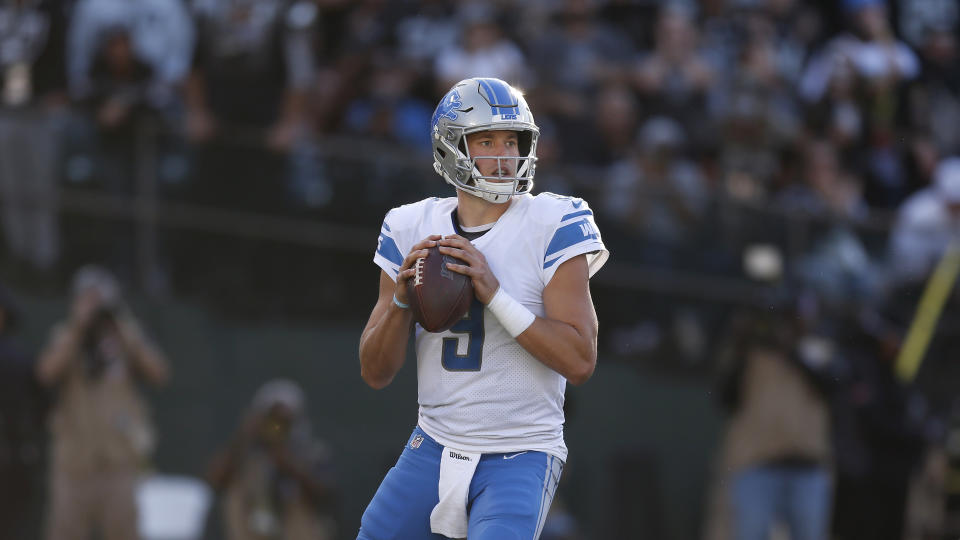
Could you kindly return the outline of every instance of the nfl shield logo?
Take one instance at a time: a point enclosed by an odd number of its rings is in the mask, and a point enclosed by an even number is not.
[[[424,439],[423,436],[418,434],[414,438],[410,443],[410,447],[413,449],[418,449],[421,445]]]

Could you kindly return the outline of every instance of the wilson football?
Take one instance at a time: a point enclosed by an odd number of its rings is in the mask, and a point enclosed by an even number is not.
[[[410,307],[414,320],[429,332],[441,332],[450,328],[468,312],[474,296],[474,292],[471,279],[467,276],[453,271],[446,267],[445,263],[465,264],[462,260],[440,253],[439,247],[429,247],[427,257],[418,259],[414,265],[415,274],[407,283],[407,290]]]

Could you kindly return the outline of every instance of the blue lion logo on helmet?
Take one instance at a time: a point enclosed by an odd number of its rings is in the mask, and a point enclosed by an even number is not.
[[[461,98],[458,91],[455,89],[449,92],[438,105],[432,117],[431,126],[436,127],[440,119],[444,117],[455,121],[458,117],[454,109],[459,109],[462,105]]]

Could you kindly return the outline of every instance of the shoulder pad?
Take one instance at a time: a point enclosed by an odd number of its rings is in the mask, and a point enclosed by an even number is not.
[[[440,204],[447,199],[437,197],[432,197],[423,200],[393,208],[388,213],[384,221],[387,224],[393,229],[403,230],[414,227],[423,220]]]
[[[548,192],[542,192],[534,197],[533,206],[534,214],[538,220],[549,223],[555,223],[577,215],[592,215],[592,211],[586,201],[575,197],[559,195]]]

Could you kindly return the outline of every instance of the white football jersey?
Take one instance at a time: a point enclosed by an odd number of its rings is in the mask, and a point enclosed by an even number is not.
[[[430,334],[416,324],[416,347],[418,367],[419,427],[443,445],[474,452],[495,453],[530,450],[546,452],[565,460],[567,451],[563,438],[565,378],[524,350],[476,298],[469,313],[448,331]],[[492,228],[472,242],[484,255],[504,291],[538,316],[544,316],[543,291],[560,264],[577,255],[586,254],[591,277],[609,258],[586,201],[545,193],[513,197],[509,207]],[[373,261],[395,280],[403,259],[414,244],[433,234],[455,235],[453,212],[457,205],[456,197],[427,199],[390,210],[384,221]]]

